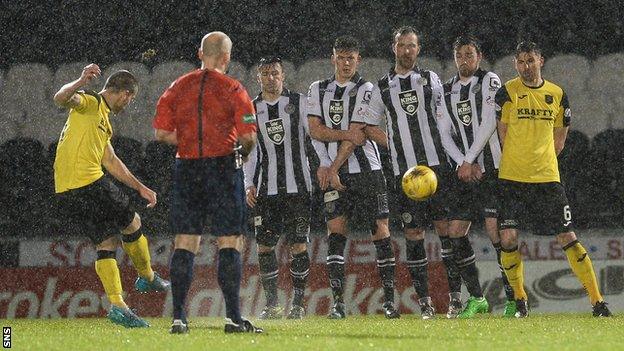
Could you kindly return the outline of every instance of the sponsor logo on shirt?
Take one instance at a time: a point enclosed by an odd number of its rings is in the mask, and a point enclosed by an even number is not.
[[[344,101],[340,100],[330,100],[329,108],[329,112],[330,120],[331,120],[333,124],[338,125],[340,124],[343,118],[344,114]]]
[[[419,103],[417,94],[415,90],[410,90],[399,93],[399,100],[402,108],[405,113],[412,116],[416,113]]]
[[[277,119],[269,120],[265,122],[265,126],[268,138],[275,144],[279,145],[283,143],[285,134],[285,129],[283,123],[283,119]]]
[[[459,119],[464,126],[469,126],[471,123],[473,118],[472,117],[472,108],[471,104],[469,100],[465,100],[463,101],[459,101],[456,106],[457,110],[457,114]]]

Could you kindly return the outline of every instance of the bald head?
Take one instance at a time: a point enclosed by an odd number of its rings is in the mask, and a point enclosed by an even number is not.
[[[216,31],[206,34],[203,38],[201,44],[201,48],[202,56],[208,58],[208,57],[215,58],[225,53],[230,54],[232,46],[232,42],[230,39],[225,33]]]

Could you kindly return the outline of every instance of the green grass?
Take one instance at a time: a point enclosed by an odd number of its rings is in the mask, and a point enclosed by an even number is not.
[[[310,317],[301,321],[280,320],[274,321],[259,321],[258,325],[265,328],[265,335],[224,335],[223,330],[223,320],[216,318],[194,318],[190,325],[191,333],[186,335],[168,335],[170,320],[163,318],[149,318],[152,328],[142,329],[125,329],[112,324],[105,319],[1,320],[2,326],[12,326],[13,350],[229,350],[394,350],[477,350],[482,351],[507,350],[621,350],[624,319],[620,316],[612,318],[594,318],[587,314],[533,314],[526,320],[506,320],[494,315],[471,320],[447,320],[440,316],[436,320],[423,321],[416,315],[404,315],[400,320],[386,320],[381,316],[350,316],[347,320],[334,321],[321,317]]]

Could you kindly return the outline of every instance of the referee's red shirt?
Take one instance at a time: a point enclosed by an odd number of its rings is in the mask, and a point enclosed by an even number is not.
[[[158,101],[153,126],[156,129],[176,132],[178,144],[177,148],[178,158],[189,159],[224,156],[231,153],[239,135],[255,132],[256,128],[254,109],[251,99],[242,85],[234,79],[218,72],[205,69],[198,69],[178,78],[163,94]],[[200,93],[203,89],[203,93],[200,101]]]

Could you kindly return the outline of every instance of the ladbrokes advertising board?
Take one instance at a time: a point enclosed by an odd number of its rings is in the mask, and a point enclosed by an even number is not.
[[[63,242],[39,241],[25,241],[20,243],[20,267],[0,269],[0,318],[47,318],[104,316],[109,304],[93,268],[95,253],[88,242],[73,241]],[[532,237],[520,244],[525,258],[525,281],[532,309],[537,312],[590,311],[589,302],[557,245],[547,238]],[[377,274],[374,246],[368,240],[350,240],[346,252],[346,270],[345,293],[349,314],[363,314],[380,313],[383,295]],[[195,261],[195,278],[187,301],[189,316],[224,316],[223,300],[216,279],[216,244],[206,239]],[[624,265],[620,240],[613,238],[594,239],[588,244],[603,293],[614,311],[624,310]],[[324,261],[326,250],[324,239],[314,239],[310,246],[312,264],[306,296],[308,314],[324,314],[328,312],[331,301]],[[163,293],[142,295],[131,290],[137,274],[119,249],[119,260],[127,302],[143,316],[171,316],[171,296]],[[496,314],[501,309],[505,298],[494,252],[486,238],[476,238],[472,241],[477,254],[481,282],[486,296]],[[249,242],[244,253],[244,276],[242,284],[241,299],[243,314],[251,316],[258,315],[264,305],[264,297],[259,278],[257,262],[253,242]],[[403,239],[394,239],[394,246],[397,251],[396,300],[403,313],[419,313],[417,299],[408,272],[402,263],[405,258]],[[430,291],[439,312],[445,311],[448,291],[444,269],[439,259],[439,242],[432,237],[427,237],[430,275]],[[169,239],[151,243],[153,265],[164,277],[168,276],[167,264],[172,250]],[[280,250],[280,303],[287,307],[291,298],[287,251]]]

